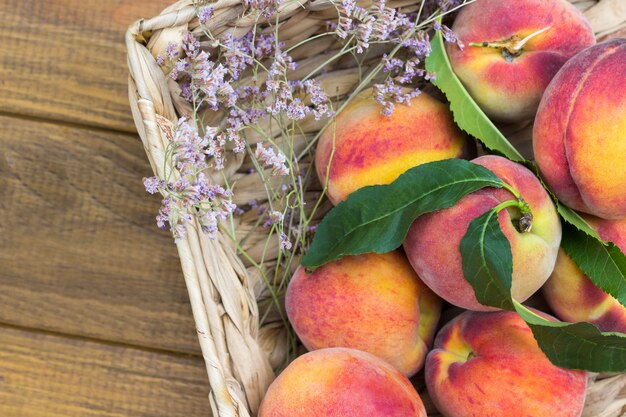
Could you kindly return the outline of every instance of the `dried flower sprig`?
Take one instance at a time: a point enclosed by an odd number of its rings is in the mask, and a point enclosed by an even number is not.
[[[144,186],[150,194],[160,193],[164,196],[159,213],[156,218],[158,227],[164,229],[168,223],[175,239],[179,239],[186,234],[186,223],[192,220],[192,215],[196,215],[204,232],[214,238],[218,230],[218,221],[227,219],[235,212],[236,206],[232,201],[232,192],[219,185],[210,182],[204,172],[211,166],[211,159],[216,167],[223,166],[223,155],[215,151],[219,148],[214,130],[208,128],[202,137],[194,125],[190,123],[186,116],[179,118],[177,125],[168,134],[170,142],[168,149],[177,172],[174,176],[171,171],[165,180],[157,177],[144,178]]]
[[[217,37],[207,30],[203,31],[202,42],[190,32],[184,36],[181,44],[170,43],[156,61],[169,76],[179,84],[182,98],[188,102],[192,111],[182,117],[169,133],[166,159],[171,167],[165,178],[145,178],[144,184],[148,192],[162,194],[163,200],[157,220],[158,227],[165,228],[168,223],[175,239],[185,235],[188,223],[195,217],[209,237],[214,238],[220,230],[231,239],[242,257],[259,270],[272,296],[273,304],[286,322],[278,296],[284,291],[288,275],[297,256],[305,251],[315,230],[322,206],[323,188],[314,198],[313,205],[308,191],[315,175],[311,162],[313,146],[319,135],[306,134],[302,126],[312,120],[325,126],[355,95],[370,87],[384,114],[390,115],[398,103],[409,104],[420,92],[420,86],[436,76],[424,70],[423,62],[430,52],[430,30],[441,30],[448,41],[463,47],[450,29],[438,23],[438,17],[459,7],[461,0],[423,0],[416,11],[406,14],[387,6],[386,0],[377,0],[368,8],[359,6],[354,0],[341,0],[336,3],[337,19],[329,23],[326,30],[311,36],[308,41],[330,36],[342,41],[342,46],[330,52],[323,63],[297,77],[298,63],[290,56],[293,51],[306,45],[307,40],[288,47],[280,40],[279,24],[273,18],[281,4],[278,0],[245,0],[247,12],[256,22],[248,33],[240,37],[227,34]],[[246,161],[246,173],[258,175],[267,195],[261,203],[254,201],[238,207],[233,203],[232,187],[222,173],[231,157]],[[359,81],[350,94],[331,98],[318,79],[328,68],[345,56],[352,56],[358,63]],[[245,238],[257,230],[267,236],[260,255],[252,256],[244,247]],[[234,215],[243,216],[255,215],[258,219],[246,236],[237,238],[233,223]],[[196,11],[202,29],[216,13],[212,6],[202,6]],[[268,271],[264,266],[272,238],[278,249],[273,271]],[[207,113],[222,115],[213,127],[204,122]],[[306,147],[296,149],[295,136],[306,137]],[[384,56],[378,55],[373,45],[387,45]],[[214,178],[222,178],[219,185]]]

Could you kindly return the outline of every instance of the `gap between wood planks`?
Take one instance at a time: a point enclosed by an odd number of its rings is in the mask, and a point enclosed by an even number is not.
[[[20,113],[9,112],[0,110],[0,117],[4,117],[17,119],[30,122],[52,124],[64,127],[101,132],[134,137],[141,143],[141,140],[137,131],[119,130],[115,128],[95,125],[64,120],[61,120],[50,117],[46,117],[36,116]],[[147,162],[147,156],[146,158],[146,164]]]
[[[4,328],[36,334],[52,336],[79,341],[96,343],[103,345],[120,348],[125,348],[137,350],[145,352],[188,358],[199,358],[203,355],[199,352],[189,352],[179,351],[163,348],[153,347],[99,338],[67,333],[44,329],[18,325],[0,320],[0,332]]]

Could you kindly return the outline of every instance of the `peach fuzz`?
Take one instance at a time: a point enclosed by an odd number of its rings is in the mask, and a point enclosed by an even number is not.
[[[405,376],[383,361],[370,354],[353,349],[339,348],[332,348],[314,351],[299,357],[286,368],[270,386],[260,407],[259,417],[353,417],[357,416],[414,417],[426,417],[426,412],[418,394]]]
[[[474,149],[464,134],[455,124],[448,106],[423,93],[412,99],[410,105],[398,104],[390,116],[381,115],[382,106],[374,99],[371,90],[354,98],[336,117],[335,121],[326,128],[320,137],[315,156],[316,170],[321,183],[327,185],[327,194],[331,202],[335,204],[346,199],[349,194],[365,186],[387,184],[393,181],[406,170],[423,163],[457,157],[470,156]]]
[[[433,212],[420,217],[412,224],[403,245],[410,262],[424,283],[442,298],[455,305],[470,310],[489,311],[495,308],[480,305],[471,286],[464,278],[460,248],[460,243],[472,221],[501,203],[516,198],[506,189],[486,188],[465,196],[453,207]],[[471,161],[487,168],[520,193],[530,207],[533,216],[531,232],[520,232],[514,224],[520,216],[518,208],[513,206],[499,212],[498,219],[501,228],[510,243],[513,261],[512,296],[522,303],[543,285],[553,270],[561,239],[561,224],[552,200],[533,173],[524,166],[498,156],[482,156]]]
[[[404,255],[399,250],[391,253],[350,256],[328,263],[308,275],[302,267],[298,268],[289,284],[285,298],[287,314],[295,331],[304,345],[310,350],[333,347],[348,347],[368,352],[386,361],[409,377],[421,369],[428,349],[431,345],[441,310],[440,300],[421,282]]]
[[[583,273],[569,256],[561,249],[558,256],[556,265],[553,273],[542,289],[545,299],[558,317],[563,320],[571,322],[586,321],[594,324],[603,331],[626,333],[626,308],[614,298],[599,288]],[[626,251],[626,218],[621,220],[613,221],[585,216],[586,219],[602,239],[615,243],[622,251]]]
[[[427,356],[425,378],[429,394],[440,412],[447,417],[505,417],[520,416],[579,417],[582,413],[586,392],[587,372],[561,369],[550,362],[538,346],[530,329],[515,312],[501,311],[492,313],[465,312],[446,325],[437,335],[434,348]]]
[[[536,162],[547,184],[558,198],[573,209],[608,219],[626,218],[626,177],[624,173],[624,162],[626,158],[626,90],[624,86],[624,75],[626,71],[626,39],[617,39],[602,43],[588,49],[571,59],[559,72],[550,84],[541,102],[533,130],[533,145]]]
[[[452,43],[446,45],[452,68],[477,103],[489,117],[502,121],[514,122],[533,118],[543,94],[551,80],[568,59],[587,47],[596,44],[592,29],[582,13],[566,0],[478,0],[461,9],[452,28],[464,45],[463,49]],[[518,52],[515,48],[523,43],[528,36],[532,36]],[[504,45],[514,48],[511,54]],[[481,46],[486,42],[495,47]]]

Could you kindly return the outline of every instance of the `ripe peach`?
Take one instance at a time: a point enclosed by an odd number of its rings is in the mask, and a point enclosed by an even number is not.
[[[572,322],[587,321],[596,325],[603,331],[614,331],[626,333],[626,308],[613,297],[601,290],[583,273],[568,255],[561,249],[559,253],[554,271],[542,289],[547,302],[560,319]],[[586,216],[587,220],[596,231],[603,239],[614,242],[622,251],[626,251],[626,218],[621,220],[613,221]]]
[[[626,157],[626,92],[623,75],[626,71],[626,39],[615,39],[597,45],[584,51],[573,58],[565,65],[549,85],[541,102],[533,130],[533,145],[536,161],[547,184],[561,201],[574,209],[608,219],[617,219],[626,217],[626,179],[624,173],[624,161]]]
[[[289,319],[301,341],[310,350],[332,347],[345,347],[359,349],[375,355],[391,364],[408,376],[415,374],[422,367],[427,351],[430,346],[441,311],[440,300],[421,282],[404,255],[399,251],[383,254],[372,253],[358,256],[351,256],[326,264],[308,275],[302,267],[298,268],[289,284],[285,299],[286,308]]]
[[[463,49],[452,43],[446,47],[454,71],[477,103],[487,115],[497,120],[513,122],[533,118],[541,98],[550,81],[568,59],[596,42],[592,29],[582,14],[566,0],[479,0],[462,8],[451,28],[465,45]]]
[[[412,100],[410,105],[397,105],[391,116],[381,115],[381,105],[373,98],[372,93],[364,93],[355,98],[336,116],[336,120],[325,129],[319,140],[315,158],[317,173],[322,184],[327,184],[327,194],[330,200],[334,204],[346,199],[349,194],[364,186],[390,183],[408,169],[423,163],[457,157],[470,156],[473,151],[463,132],[456,126],[448,106],[423,93]]]
[[[459,247],[471,221],[503,202],[514,198],[510,192],[504,189],[487,188],[467,195],[453,207],[433,212],[418,218],[412,225],[403,245],[410,262],[424,283],[442,298],[457,306],[471,310],[488,311],[494,309],[482,305],[478,302],[471,286],[464,278],[461,255]],[[513,222],[521,216],[517,207],[500,211],[498,218],[501,229],[510,242],[513,260],[512,294],[515,299],[521,302],[527,299],[543,285],[553,271],[561,238],[561,224],[552,200],[533,173],[524,166],[498,156],[483,156],[471,161],[489,169],[505,182],[517,190],[529,205],[533,216],[531,232],[519,232]]]
[[[448,417],[500,417],[523,416],[580,417],[585,400],[587,372],[561,369],[551,363],[537,345],[530,329],[515,312],[501,311],[492,313],[465,312],[446,325],[437,335],[434,348],[429,354],[426,361],[425,379],[429,394],[442,414]]]
[[[260,408],[259,417],[347,417],[360,416],[411,417],[426,417],[426,412],[419,396],[407,378],[398,371],[383,361],[370,354],[353,349],[339,348],[333,348],[314,351],[301,356],[289,365],[270,386]]]

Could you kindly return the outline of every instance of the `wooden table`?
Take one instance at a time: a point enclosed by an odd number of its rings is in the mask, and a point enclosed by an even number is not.
[[[156,15],[171,0],[0,0],[0,417],[137,416],[191,417],[209,415],[208,386],[175,247],[168,234],[157,229],[154,220],[160,202],[143,191],[142,177],[150,175],[150,168],[134,128],[127,100],[127,70],[123,38],[126,27],[135,19]]]

